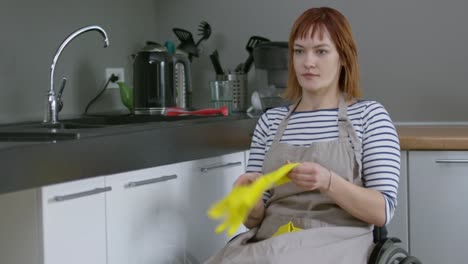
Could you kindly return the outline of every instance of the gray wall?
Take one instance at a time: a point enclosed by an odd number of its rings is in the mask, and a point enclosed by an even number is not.
[[[209,106],[208,82],[214,75],[208,56],[214,49],[218,49],[224,66],[231,69],[246,59],[245,45],[250,35],[261,35],[274,40],[286,40],[293,21],[304,10],[313,6],[331,5],[342,11],[350,20],[359,49],[362,80],[365,98],[378,100],[387,107],[395,121],[467,121],[468,104],[464,102],[468,96],[466,85],[468,69],[465,62],[468,58],[468,17],[463,14],[468,8],[468,2],[461,0],[366,1],[362,0],[312,1],[301,0],[289,1],[280,0],[232,1],[198,0],[103,0],[63,1],[1,0],[0,5],[0,82],[1,86],[0,109],[0,123],[27,120],[38,120],[42,118],[46,91],[49,87],[49,73],[52,57],[62,40],[76,29],[89,24],[99,24],[109,33],[111,46],[103,50],[101,37],[93,31],[79,37],[64,50],[56,69],[56,84],[65,75],[69,80],[63,99],[65,105],[60,116],[70,116],[82,113],[88,101],[94,97],[105,82],[104,67],[125,67],[127,83],[132,83],[130,54],[138,50],[148,38],[163,43],[167,40],[178,41],[172,31],[173,26],[184,28],[196,33],[200,20],[206,20],[212,25],[213,33],[210,39],[204,43],[201,57],[193,61],[194,97],[195,107]],[[123,108],[119,100],[118,90],[108,90],[102,99],[92,108],[92,112],[104,112]],[[251,70],[249,78],[253,84],[255,71]]]
[[[171,39],[176,40],[171,27],[181,27],[196,33],[197,27],[201,20],[206,20],[212,25],[213,31],[212,37],[204,44],[204,54],[193,62],[194,88],[194,102],[200,105],[209,105],[208,80],[215,78],[208,56],[214,49],[218,49],[224,66],[232,69],[246,58],[245,44],[251,35],[260,35],[275,40],[287,40],[290,28],[296,17],[309,7],[327,5],[335,7],[344,13],[350,21],[358,46],[360,59],[362,84],[365,98],[376,100],[384,104],[395,122],[427,122],[468,121],[468,89],[467,85],[468,67],[466,63],[468,59],[468,17],[465,13],[468,8],[468,2],[461,0],[438,1],[434,0],[412,0],[376,1],[354,0],[321,1],[247,0],[228,1],[206,0],[162,0],[155,11],[158,28],[157,37],[162,40]],[[251,70],[249,78],[253,80],[255,72]]]
[[[99,25],[107,31],[110,41],[110,46],[104,50],[102,37],[96,32],[88,32],[78,37],[65,48],[56,66],[55,79],[57,88],[63,76],[68,78],[68,83],[63,95],[64,107],[60,115],[64,117],[82,113],[86,105],[102,88],[105,83],[105,67],[125,67],[127,81],[131,81],[131,62],[129,55],[141,48],[146,40],[155,38],[157,28],[155,14],[157,0],[103,0],[99,1],[91,0],[72,1],[46,0],[41,1],[25,0],[1,0],[0,5],[0,113],[0,123],[28,120],[42,120],[46,92],[50,85],[49,74],[53,56],[60,44],[70,33],[86,25],[95,24]],[[104,96],[90,111],[100,112],[123,109],[117,89],[107,90]]]

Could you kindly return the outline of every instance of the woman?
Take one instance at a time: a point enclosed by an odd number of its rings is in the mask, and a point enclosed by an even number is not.
[[[235,185],[251,184],[259,176],[277,169],[287,162],[301,162],[288,175],[292,182],[270,189],[252,211],[244,224],[251,230],[235,238],[218,254],[210,259],[210,263],[366,263],[373,245],[372,226],[383,226],[389,222],[395,212],[400,166],[400,149],[397,133],[387,112],[379,102],[357,100],[360,95],[358,72],[357,51],[348,22],[342,14],[331,8],[310,8],[298,18],[293,26],[289,39],[289,76],[285,97],[295,103],[287,107],[272,108],[261,116],[253,136],[247,173],[239,177]],[[273,236],[278,229],[290,222],[302,231]]]

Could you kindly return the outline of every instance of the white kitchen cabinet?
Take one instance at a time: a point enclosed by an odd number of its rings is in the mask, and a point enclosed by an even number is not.
[[[464,151],[409,151],[409,195],[410,243],[411,254],[419,258],[425,264],[456,263],[466,263],[466,252],[468,241],[468,236],[466,231],[468,220],[468,194],[467,190],[468,182],[468,152]]]
[[[0,210],[9,216],[0,218],[0,246],[0,264],[30,263],[51,264],[73,263],[102,264],[191,263],[201,263],[222,248],[230,238],[224,234],[215,234],[214,229],[220,222],[209,219],[206,213],[210,206],[228,194],[238,176],[245,172],[245,151],[217,157],[174,164],[52,185],[19,193],[0,196]],[[239,232],[246,231],[242,226]]]
[[[185,181],[184,186],[188,187],[185,191],[188,198],[187,203],[186,217],[188,227],[186,249],[190,257],[201,263],[222,248],[230,239],[225,233],[219,234],[214,233],[216,226],[221,222],[209,219],[206,213],[210,206],[228,194],[232,188],[232,185],[239,175],[245,173],[245,152],[237,152],[239,153],[230,154],[217,157],[194,161],[190,163],[190,167],[191,175]],[[245,228],[241,228],[238,232],[245,231]]]
[[[104,186],[104,177],[93,178],[47,186],[40,189],[40,199],[41,207],[40,218],[42,221],[42,243],[44,264],[61,264],[65,263],[72,264],[106,264],[106,225],[105,202],[105,192],[111,189]]]
[[[210,205],[222,198],[231,190],[233,183],[237,177],[245,171],[245,152],[241,152],[217,157],[180,163],[106,176],[106,186],[112,187],[112,192],[106,193],[107,215],[107,240],[108,264],[185,263],[200,263],[221,248],[229,240],[225,234],[215,234],[214,229],[218,223],[208,218],[206,212]]]
[[[187,162],[111,175],[106,178],[106,186],[112,187],[112,192],[107,193],[107,236],[108,264],[135,264],[170,263],[184,263],[185,236],[186,232],[183,216],[184,208],[181,178],[186,177],[187,173]]]
[[[215,234],[214,229],[219,223],[208,218],[206,211],[211,205],[226,195],[231,190],[234,180],[245,171],[245,152],[240,152],[217,157],[180,163],[106,176],[106,186],[112,187],[112,192],[106,193],[107,215],[107,230],[108,264],[153,263],[200,263],[221,248],[230,239],[224,234]]]
[[[409,250],[408,243],[408,233],[409,235],[408,226],[408,190],[407,177],[408,179],[407,170],[407,159],[408,155],[407,151],[401,151],[401,163],[399,183],[398,196],[398,204],[393,218],[387,227],[389,237],[394,237],[398,238],[402,241],[399,245],[407,251]]]

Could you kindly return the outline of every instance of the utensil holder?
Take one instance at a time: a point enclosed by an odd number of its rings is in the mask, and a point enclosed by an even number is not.
[[[228,108],[228,112],[232,112],[233,100],[233,81],[225,80],[217,80],[213,81],[210,81],[209,83],[211,95],[211,99],[212,107],[215,108],[219,108],[223,106],[225,106]]]
[[[228,73],[230,74],[218,75],[216,76],[216,80],[228,80],[233,81],[233,95],[232,112],[242,112],[246,111],[248,106],[247,101],[247,75],[238,73]]]

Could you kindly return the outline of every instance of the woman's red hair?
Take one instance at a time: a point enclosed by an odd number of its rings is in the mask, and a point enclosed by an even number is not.
[[[352,34],[351,28],[346,18],[338,11],[332,8],[327,7],[311,8],[304,12],[295,22],[291,30],[289,41],[288,86],[284,94],[284,98],[294,102],[302,96],[302,89],[297,79],[293,61],[294,47],[295,40],[301,38],[306,38],[312,28],[311,38],[314,34],[319,33],[322,39],[324,29],[328,32],[338,52],[342,66],[339,79],[339,90],[343,92],[347,99],[354,98],[359,98],[361,95],[361,90],[359,82],[359,73],[357,49]]]

